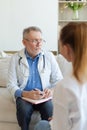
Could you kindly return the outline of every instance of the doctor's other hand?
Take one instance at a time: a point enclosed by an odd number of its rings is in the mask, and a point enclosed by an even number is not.
[[[45,90],[44,88],[45,98],[51,97],[49,96],[53,96],[53,89],[46,88]]]

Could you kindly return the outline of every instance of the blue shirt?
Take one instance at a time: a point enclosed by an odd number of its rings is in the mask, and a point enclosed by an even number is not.
[[[25,53],[29,66],[29,72],[30,72],[28,80],[26,85],[24,89],[26,91],[30,91],[34,89],[35,88],[36,88],[42,91],[42,85],[38,70],[38,67],[37,67],[40,54],[38,54],[33,60],[32,57],[31,58],[26,50],[25,49]],[[23,91],[19,89],[19,91],[18,89],[15,93],[15,97],[21,97],[22,92]]]

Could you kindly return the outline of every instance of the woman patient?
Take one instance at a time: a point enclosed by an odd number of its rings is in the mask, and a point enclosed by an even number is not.
[[[78,23],[72,22],[73,23],[69,23],[63,27],[60,34],[60,38],[59,42],[60,46],[60,53],[70,62],[72,62],[73,69],[71,74],[70,75],[66,75],[66,77],[58,83],[55,89],[54,96],[54,113],[53,126],[53,130],[87,130],[87,24],[82,22]],[[48,122],[48,124],[45,122],[39,122],[36,126],[35,130],[44,130],[39,128],[41,124],[43,126],[46,125],[48,126],[44,129],[46,130],[51,130],[51,129]],[[48,127],[49,125],[49,129]]]

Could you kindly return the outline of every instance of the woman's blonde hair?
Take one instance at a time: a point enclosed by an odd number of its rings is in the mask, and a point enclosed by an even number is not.
[[[78,81],[79,80],[81,82],[87,81],[87,23],[82,22],[78,23],[76,22],[72,22],[68,24],[61,29],[60,38],[61,43],[62,41],[62,45],[64,45],[69,44],[71,47],[74,53],[73,71],[74,74]]]

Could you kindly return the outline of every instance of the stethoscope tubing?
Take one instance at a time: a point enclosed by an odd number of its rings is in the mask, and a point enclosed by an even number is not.
[[[43,69],[45,69],[45,56],[43,54]],[[20,57],[18,62],[20,66],[20,64],[22,59],[22,57]]]

